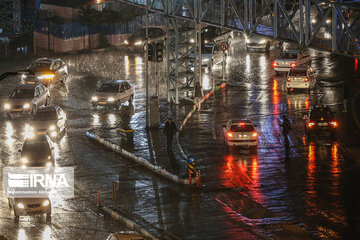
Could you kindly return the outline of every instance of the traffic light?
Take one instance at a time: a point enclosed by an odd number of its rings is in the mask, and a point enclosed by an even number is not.
[[[156,45],[155,56],[156,62],[162,62],[163,60],[163,43],[161,42],[162,43],[157,43]]]
[[[155,61],[155,44],[153,43],[149,44],[148,45],[148,61]]]

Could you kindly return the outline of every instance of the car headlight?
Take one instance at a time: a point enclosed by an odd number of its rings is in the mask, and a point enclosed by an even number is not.
[[[53,125],[51,125],[49,129],[52,131],[53,131],[57,128]]]
[[[10,104],[5,104],[4,107],[6,109],[10,109]]]
[[[141,45],[142,43],[142,41],[139,41],[135,42],[135,45]]]
[[[18,203],[17,206],[18,208],[23,209],[25,208],[24,204],[20,203]]]
[[[248,39],[244,40],[247,42],[245,43],[250,43],[250,40]]]
[[[28,159],[26,157],[22,157],[24,158],[21,158],[21,162],[24,164],[28,163]]]
[[[41,79],[47,79],[47,80],[51,79],[56,75],[52,74],[46,74],[44,75],[39,76],[36,78]]]
[[[48,167],[52,167],[52,162],[47,162],[46,166]]]
[[[94,96],[92,97],[92,101],[97,101],[98,99],[98,97]]]
[[[43,202],[43,206],[48,206],[50,204],[49,200],[47,200]]]
[[[266,40],[262,40],[261,39],[260,44],[265,44]]]
[[[26,109],[27,109],[31,106],[29,105],[31,104],[28,103],[24,104],[23,108]]]
[[[190,41],[190,43],[195,43],[195,39],[193,38],[191,38]]]
[[[52,136],[50,137],[56,137],[57,136],[57,132],[56,131],[52,131],[50,135]]]
[[[27,75],[23,74],[22,73],[21,78],[27,78]]]
[[[114,100],[114,98],[113,97],[109,97],[108,100],[109,102],[113,102]]]
[[[207,44],[208,42],[208,40],[205,40],[204,43]]]
[[[128,45],[130,43],[126,40],[125,39],[124,44]]]

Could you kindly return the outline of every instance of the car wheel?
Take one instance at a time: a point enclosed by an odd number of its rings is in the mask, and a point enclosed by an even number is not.
[[[133,100],[133,95],[131,95],[129,99],[129,104],[132,104]]]
[[[36,111],[37,113],[37,109],[36,105],[33,105],[32,110],[32,115],[35,115]]]
[[[119,110],[121,106],[121,103],[119,99],[116,103],[116,105],[115,105],[117,110]]]
[[[17,213],[15,208],[14,207],[14,212],[15,220],[18,221],[19,219],[19,215]]]
[[[45,106],[49,106],[50,104],[50,96],[47,96],[45,104]]]
[[[270,41],[268,41],[266,45],[266,46],[265,50],[268,51],[270,50]]]
[[[67,74],[64,74],[62,81],[62,83],[66,83],[67,79]]]

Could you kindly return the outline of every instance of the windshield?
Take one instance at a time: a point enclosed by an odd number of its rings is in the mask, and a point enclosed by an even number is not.
[[[57,120],[57,115],[55,111],[38,111],[34,116],[33,121],[44,121]]]
[[[30,69],[34,71],[39,71],[50,70],[51,63],[39,62],[34,62],[34,64],[33,62],[29,68]]]
[[[119,92],[119,85],[105,84],[103,84],[99,89],[98,91],[101,92]]]
[[[130,41],[144,40],[145,38],[145,33],[144,29],[142,29],[136,32],[127,39]]]
[[[317,110],[312,110],[311,113],[310,120],[320,120],[327,121],[332,120],[332,114],[330,110],[326,109],[315,109]]]
[[[230,130],[233,132],[250,132],[254,131],[254,127],[251,125],[242,125],[238,124],[240,125],[232,125]]]
[[[279,59],[297,59],[297,54],[295,53],[281,53],[279,57]]]
[[[22,156],[25,157],[26,157],[34,161],[39,160],[39,161],[43,160],[49,156],[51,156],[51,151],[47,142],[45,141],[36,141],[32,142],[26,142],[24,145],[22,152]]]
[[[306,70],[299,70],[293,69],[295,70],[291,70],[290,75],[293,76],[306,76]]]
[[[202,47],[202,54],[211,54],[212,50],[212,46],[206,46],[206,45]]]
[[[34,89],[15,89],[11,95],[11,98],[33,98],[34,94]]]

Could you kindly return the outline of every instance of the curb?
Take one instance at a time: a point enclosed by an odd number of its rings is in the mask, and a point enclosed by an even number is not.
[[[130,229],[140,233],[141,234],[145,237],[154,240],[160,240],[144,229],[132,221],[118,214],[118,213],[107,207],[103,207],[103,209],[106,213],[110,214],[112,218],[116,220],[124,223]]]
[[[196,111],[197,107],[197,103],[195,106],[194,104],[194,109],[188,113],[188,114],[182,122],[176,135],[176,138],[179,149],[183,156],[186,161],[189,158],[185,153],[180,143],[180,134],[187,122]],[[201,101],[201,103],[205,102],[214,92],[214,90],[212,90],[204,96]],[[222,83],[218,85],[214,88],[217,90],[219,90],[227,86],[227,82],[220,82]]]
[[[181,178],[169,172],[163,168],[150,163],[150,162],[141,157],[139,157],[123,149],[118,145],[111,142],[110,141],[103,138],[90,131],[86,131],[86,135],[87,137],[96,141],[102,144],[108,148],[124,156],[133,160],[139,164],[164,177],[170,180],[180,184],[190,184],[189,179]],[[192,179],[192,184],[196,183],[196,178]]]

